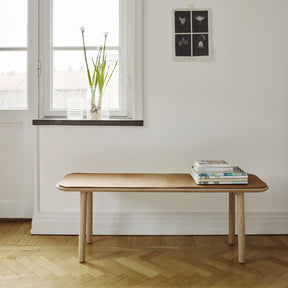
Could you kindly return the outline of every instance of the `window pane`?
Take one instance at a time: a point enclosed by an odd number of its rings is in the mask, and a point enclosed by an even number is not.
[[[85,27],[85,38],[87,46],[98,46],[103,44],[103,33],[108,32],[109,34],[107,41],[107,46],[119,46],[119,0],[60,0],[54,0],[53,9],[53,46],[82,46],[82,38],[80,30],[80,27]]]
[[[0,109],[10,109],[17,108],[15,109],[27,108],[27,51],[20,52],[10,51],[4,51],[0,53]]]
[[[0,0],[0,47],[27,47],[27,0]]]
[[[54,51],[53,56],[54,65],[53,78],[53,98],[52,109],[66,110],[66,100],[68,96],[79,96],[83,98],[85,104],[87,95],[88,81],[83,51]],[[118,64],[109,83],[109,109],[119,109],[120,106],[119,101],[119,66]],[[107,51],[107,65],[109,65],[111,71],[119,57],[118,51]],[[98,51],[88,51],[87,54],[88,62],[92,57],[95,59]],[[92,59],[90,63],[92,68]]]

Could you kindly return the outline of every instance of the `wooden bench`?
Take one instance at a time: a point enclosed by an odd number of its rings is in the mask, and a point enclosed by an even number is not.
[[[240,263],[245,263],[245,220],[244,197],[244,193],[259,192],[267,191],[268,186],[261,180],[257,176],[250,174],[248,180],[248,184],[244,185],[197,185],[194,181],[190,174],[123,174],[79,173],[67,174],[57,185],[57,188],[63,191],[76,191],[80,192],[80,222],[79,245],[78,254],[80,263],[85,262],[85,248],[86,242],[92,244],[93,208],[93,192],[137,192],[150,193],[154,192],[173,193],[229,193],[229,231],[228,244],[234,244],[235,232],[235,195],[237,195],[238,238],[238,259]]]

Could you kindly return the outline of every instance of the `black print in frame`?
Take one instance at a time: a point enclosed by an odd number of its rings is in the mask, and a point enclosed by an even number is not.
[[[189,34],[179,34],[175,36],[175,44],[176,56],[181,56],[188,57],[192,56],[191,53],[191,35]]]
[[[191,12],[189,11],[175,11],[175,33],[191,33]]]
[[[193,56],[209,56],[209,45],[208,34],[194,34],[192,35],[193,39]]]
[[[201,11],[201,10],[199,11],[192,11],[192,32],[195,33],[199,33],[204,32],[208,33],[208,11],[206,10]]]

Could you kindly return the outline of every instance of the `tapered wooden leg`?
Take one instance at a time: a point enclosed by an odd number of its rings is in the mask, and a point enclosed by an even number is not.
[[[238,226],[238,257],[239,263],[245,263],[245,245],[246,247],[245,238],[245,217],[244,198],[244,193],[239,192],[238,194],[237,192],[237,206]]]
[[[93,192],[88,192],[87,195],[87,236],[86,241],[89,245],[90,244],[92,243],[93,225]]]
[[[235,194],[233,193],[229,193],[229,232],[228,243],[229,245],[233,245],[235,240]]]
[[[87,192],[82,192],[81,190],[80,195],[80,224],[79,241],[78,254],[79,262],[81,263],[85,262],[85,255],[86,235],[86,223],[87,203]]]

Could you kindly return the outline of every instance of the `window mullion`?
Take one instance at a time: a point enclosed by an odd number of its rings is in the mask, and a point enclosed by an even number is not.
[[[7,47],[3,48],[5,47],[0,47],[0,51],[28,51],[28,47]]]
[[[83,49],[83,47],[81,46],[54,46],[53,49],[55,51],[82,51]],[[117,51],[119,50],[119,46],[106,46],[106,50]],[[95,50],[99,50],[99,46],[86,46],[86,50],[88,51],[89,50],[93,51]]]
[[[38,29],[39,25],[39,8],[38,4],[39,4],[38,0],[28,0],[28,23],[27,44],[27,48],[23,48],[24,51],[27,50],[28,77],[27,81],[28,83],[28,106],[33,115],[37,117],[38,115],[38,93],[39,89],[38,80],[38,75],[37,66],[39,61],[38,57],[39,53],[38,51],[39,31]],[[19,48],[22,49],[22,47]]]
[[[39,60],[42,67],[41,76],[39,80],[40,84],[39,94],[40,94],[39,104],[40,115],[41,117],[48,116],[60,116],[51,113],[50,108],[50,99],[52,83],[52,48],[52,24],[52,0],[39,0],[39,17],[40,21],[39,26]]]

